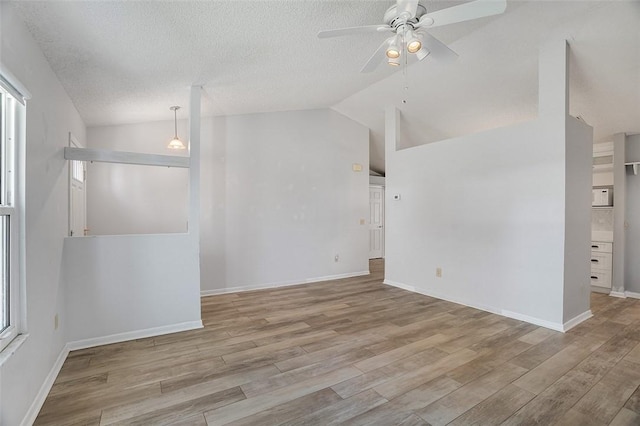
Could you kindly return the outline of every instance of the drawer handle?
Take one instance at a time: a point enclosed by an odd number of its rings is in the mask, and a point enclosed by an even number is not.
[[[591,259],[591,262],[593,263],[597,263],[600,261],[597,259]]]
[[[593,279],[597,280],[599,278],[596,276],[591,276],[591,279]]]
[[[591,248],[599,248],[599,246],[597,245],[592,245]]]

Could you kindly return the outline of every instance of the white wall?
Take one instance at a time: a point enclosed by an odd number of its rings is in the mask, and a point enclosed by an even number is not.
[[[175,235],[111,236],[65,238],[65,278],[67,282],[67,335],[70,342],[96,339],[102,344],[105,337],[112,336],[111,341],[118,341],[117,335],[146,332],[155,335],[154,330],[169,327],[193,328],[200,326],[200,312],[198,262],[198,251],[188,234]],[[195,289],[190,283],[196,283]]]
[[[201,216],[201,280],[203,293],[214,293],[235,289],[294,283],[368,271],[368,233],[366,223],[360,226],[360,219],[368,218],[368,129],[331,110],[311,110],[202,119]],[[154,229],[173,230],[170,218],[184,213],[168,201],[181,196],[182,189],[165,185],[155,178],[142,192],[140,187],[129,188],[128,199],[144,198],[147,202],[131,205],[128,215],[103,214],[121,197],[120,186],[101,182],[108,179],[94,164],[90,166],[88,208],[91,233],[118,233],[127,229],[143,229],[151,216],[157,220]],[[121,126],[88,128],[89,147],[161,153],[171,121]],[[124,182],[143,178],[135,169],[122,165],[117,178]],[[166,203],[165,209],[173,209],[170,215],[157,216],[155,206]],[[362,164],[362,172],[352,172],[352,163]],[[183,134],[184,123],[179,121],[179,134]],[[337,253],[340,261],[333,261]],[[152,173],[146,168],[141,172]]]
[[[73,347],[83,347],[201,327],[200,312],[199,219],[200,175],[200,88],[192,88],[190,106],[191,121],[189,127],[190,159],[187,182],[170,193],[168,187],[162,184],[148,187],[135,187],[129,194],[135,197],[144,197],[170,203],[188,194],[188,206],[179,206],[174,210],[186,213],[190,225],[187,233],[79,237],[70,237],[65,240],[64,261],[64,277],[68,289],[66,308],[69,319],[68,338]],[[153,130],[161,127],[156,124],[147,126],[118,126],[112,129],[100,128],[94,140],[107,141],[114,136],[120,144],[133,144],[144,139],[133,136],[138,134],[150,136],[151,141],[161,139],[156,152],[164,148],[164,138],[154,138]],[[104,185],[92,197],[94,203],[109,201],[109,196],[117,196],[118,186]],[[137,204],[127,214],[138,215],[147,220],[158,213],[152,204]],[[122,180],[127,181],[141,173],[137,168],[120,170]],[[90,203],[89,208],[107,209],[104,205]],[[154,170],[158,167],[146,167],[145,171],[155,177]],[[141,144],[143,149],[154,150],[152,142],[144,141],[152,147]],[[115,220],[105,215],[106,222]],[[122,145],[114,144],[113,148],[120,149]],[[94,180],[106,177],[98,175]]]
[[[633,175],[630,167],[626,167],[626,208],[625,215],[628,226],[625,233],[625,257],[624,262],[625,268],[624,281],[624,290],[640,294],[640,175]],[[640,161],[640,135],[636,134],[631,136],[626,136],[626,162]]]
[[[497,312],[508,311],[557,324],[562,322],[562,293],[564,234],[564,186],[564,165],[562,148],[548,142],[547,134],[536,121],[398,151],[387,160],[386,177],[386,251],[385,278],[388,282],[409,286],[437,297]],[[435,278],[436,267],[442,268],[442,278]],[[398,202],[392,199],[395,194],[402,196]]]
[[[90,235],[154,234],[165,233],[183,233],[187,231],[188,211],[188,169],[180,168],[155,167],[94,162],[87,165],[87,222]],[[187,151],[168,150],[166,146],[174,131],[174,124],[171,120],[158,122],[113,126],[91,127],[87,128],[87,147],[101,149],[169,155],[188,155]],[[187,137],[187,120],[179,120],[178,133],[186,145]]]
[[[0,6],[0,43],[1,61],[21,82],[31,93],[32,99],[27,102],[26,170],[26,330],[29,334],[25,343],[0,369],[0,424],[13,426],[20,424],[64,346],[67,323],[64,310],[66,290],[61,278],[62,272],[63,242],[68,228],[68,166],[63,157],[63,149],[67,144],[69,131],[81,140],[85,140],[85,125],[36,44],[9,4],[2,2]],[[60,314],[60,327],[54,331],[54,315]]]
[[[327,109],[233,116],[224,119],[224,132],[226,179],[225,281],[203,279],[203,290],[229,289],[301,282],[335,276],[368,272],[368,226],[359,222],[368,218],[369,152],[368,129],[334,111]],[[353,163],[362,164],[362,172],[351,171]],[[334,261],[334,255],[339,255],[339,262]]]
[[[592,145],[590,129],[578,123],[568,123],[567,59],[565,43],[560,43],[541,53],[540,90],[540,118],[534,121],[402,150],[396,150],[398,135],[398,129],[387,128],[386,171],[386,246],[385,282],[441,298],[518,318],[556,329],[562,329],[569,320],[589,314],[588,287],[589,283],[590,195]],[[402,121],[393,107],[387,114],[387,123],[394,125]],[[442,268],[442,278],[436,278],[436,268]],[[400,195],[400,200],[393,200],[394,195]]]

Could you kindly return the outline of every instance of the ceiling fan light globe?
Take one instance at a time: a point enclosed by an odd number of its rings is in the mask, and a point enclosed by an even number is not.
[[[386,56],[390,59],[396,59],[400,57],[400,50],[395,47],[389,47],[386,51]]]
[[[414,54],[418,52],[422,47],[422,44],[420,40],[416,38],[417,39],[410,40],[407,44],[407,51],[410,53]]]

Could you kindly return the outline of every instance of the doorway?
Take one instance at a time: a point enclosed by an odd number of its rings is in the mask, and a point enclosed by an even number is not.
[[[370,231],[370,236],[369,259],[384,258],[384,187],[376,185],[370,185],[369,192],[370,219],[369,223]]]

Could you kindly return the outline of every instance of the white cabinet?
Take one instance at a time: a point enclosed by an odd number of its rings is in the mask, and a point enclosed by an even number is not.
[[[608,293],[611,289],[612,263],[612,242],[601,242],[593,241],[591,248],[591,282],[592,290]]]

